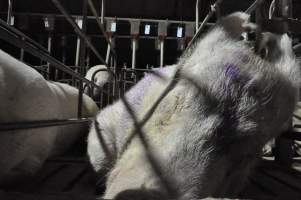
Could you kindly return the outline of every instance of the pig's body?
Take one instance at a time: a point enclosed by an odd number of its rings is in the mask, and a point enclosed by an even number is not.
[[[104,148],[95,129],[95,123],[91,128],[88,140],[88,151],[91,162],[97,172],[108,171],[106,187],[104,199],[143,199],[161,199],[168,198],[187,199],[202,198],[210,196],[229,197],[236,196],[246,181],[251,170],[260,156],[262,148],[268,140],[279,135],[291,116],[296,102],[299,80],[299,66],[292,54],[290,40],[286,35],[281,37],[278,44],[281,51],[281,57],[271,62],[262,59],[241,41],[237,40],[241,33],[253,25],[247,22],[248,16],[241,13],[236,13],[225,18],[201,40],[196,45],[193,50],[183,57],[183,66],[180,70],[181,78],[177,84],[161,102],[143,128],[147,142],[164,179],[171,183],[173,191],[168,190],[150,163],[144,147],[137,136],[125,147],[127,141],[135,127],[123,103],[119,101],[100,112],[96,119],[107,149]],[[147,76],[128,92],[126,96],[140,121],[167,86],[179,66],[172,67],[165,72],[167,81],[163,81],[152,75]],[[108,151],[111,157],[107,157]]]
[[[0,51],[0,123],[24,122],[46,120],[77,118],[77,102],[78,90],[65,84],[46,81],[40,74],[30,67],[18,61],[2,51]],[[59,154],[68,148],[78,138],[83,134],[84,127],[82,125],[63,126],[31,129],[0,132],[0,184],[13,183],[21,176],[31,175],[37,171],[49,156]],[[88,97],[84,95],[84,101],[83,108],[85,116],[94,116],[98,110],[96,104]]]

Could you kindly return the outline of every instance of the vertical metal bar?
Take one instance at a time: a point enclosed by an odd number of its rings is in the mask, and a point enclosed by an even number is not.
[[[293,152],[292,148],[293,144],[293,139],[283,137],[283,135],[289,134],[292,133],[293,129],[292,125],[292,121],[290,121],[289,125],[287,128],[286,132],[281,136],[276,139],[275,156],[275,160],[283,165],[288,166],[290,166],[292,162]],[[275,3],[275,15],[283,19],[281,30],[282,33],[288,33],[289,29],[288,25],[287,18],[292,17],[292,0],[276,0]]]
[[[111,51],[111,47],[108,43],[107,49],[106,58],[105,62],[109,64],[110,53]],[[109,40],[112,45],[112,39],[110,36]]]
[[[113,90],[114,88],[113,92],[114,96],[113,95],[113,100],[118,99],[116,98],[117,96],[117,85],[116,80],[117,82],[117,77],[112,77],[111,81],[113,81]],[[117,73],[116,69],[117,71],[116,66],[117,68],[117,62],[115,57],[114,56],[113,66],[113,70],[114,74],[117,74],[116,71]]]
[[[7,24],[10,25],[11,25],[12,14],[12,10],[13,4],[12,0],[8,0],[8,7],[7,20]]]
[[[197,0],[196,3],[196,11],[195,24],[196,22],[195,28],[197,29],[195,29],[197,32],[199,25],[199,0]]]
[[[161,39],[160,42],[160,67],[162,68],[164,65],[164,39]]]
[[[136,66],[136,48],[137,40],[138,39],[134,38],[132,40],[132,69],[134,70]]]
[[[104,21],[105,11],[105,0],[101,0],[101,24],[104,25]]]
[[[47,48],[48,52],[51,53],[52,47],[52,38],[51,34],[48,35]]]
[[[81,40],[78,36],[77,40],[76,51],[75,66],[79,66],[79,62],[80,50]]]
[[[127,78],[126,79],[127,75],[127,67],[126,63],[123,67],[123,87],[122,96],[124,94],[126,90]]]
[[[80,65],[79,72],[82,76],[85,66],[86,46],[86,45],[83,38],[82,40],[81,38],[80,45]],[[83,81],[81,80],[79,80],[79,88],[78,105],[78,118],[80,118],[82,117],[82,113],[83,95]],[[82,30],[83,34],[86,34],[87,20],[87,0],[84,0],[83,3],[83,13]]]
[[[52,67],[51,66],[49,62],[48,61],[47,66],[49,77],[49,79],[55,81],[55,77],[56,79],[55,75],[56,69]],[[47,50],[49,53],[50,55],[52,52],[52,37],[51,32],[48,33],[47,44]]]
[[[20,59],[23,63],[24,59],[24,50],[25,49],[21,48],[20,53]],[[24,39],[26,38],[22,37],[22,41],[26,40]]]

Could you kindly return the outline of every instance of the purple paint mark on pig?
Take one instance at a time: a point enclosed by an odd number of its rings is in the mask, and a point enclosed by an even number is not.
[[[150,87],[157,78],[156,75],[149,73],[150,74],[146,74],[144,78],[142,79],[125,94],[125,96],[131,107],[134,111],[136,113],[137,113],[142,110],[141,109],[141,103],[142,99],[144,96],[148,91]],[[176,67],[176,65],[173,65],[162,68],[156,68],[152,70],[164,77],[169,76],[175,71]],[[126,129],[131,124],[127,121],[131,118],[129,114],[125,108],[121,118],[122,119],[121,126]]]
[[[241,77],[240,79],[240,71],[238,67],[236,65],[228,63],[228,64],[225,65],[226,72],[225,70],[226,75],[230,77],[231,79],[236,81],[240,81]]]

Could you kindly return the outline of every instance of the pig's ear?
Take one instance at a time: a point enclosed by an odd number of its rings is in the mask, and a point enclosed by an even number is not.
[[[249,21],[250,17],[250,15],[242,12],[235,12],[221,19],[218,24],[226,31],[228,35],[235,39],[240,39],[242,33],[247,32],[252,32],[256,30],[257,26],[256,24],[252,23]]]

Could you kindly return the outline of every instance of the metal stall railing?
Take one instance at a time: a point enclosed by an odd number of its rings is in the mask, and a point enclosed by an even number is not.
[[[90,121],[90,119],[81,119],[81,109],[83,90],[82,81],[88,84],[92,87],[98,87],[95,83],[83,78],[81,74],[72,70],[54,58],[50,56],[48,50],[42,47],[38,44],[30,39],[26,36],[12,27],[11,27],[4,22],[0,20],[0,37],[14,45],[23,49],[31,54],[40,58],[51,65],[50,66],[59,69],[77,79],[80,81],[79,90],[78,119],[55,120],[47,121],[41,121],[18,123],[0,124],[0,131],[23,129],[54,126],[58,126],[77,123],[86,123]],[[120,97],[134,122],[135,128],[128,142],[137,134],[143,145],[148,152],[151,152],[142,129],[144,125],[150,118],[162,99],[167,95],[177,82],[177,76],[162,94],[153,104],[141,121],[138,121],[128,101],[122,93]],[[73,19],[58,0],[51,0],[64,16],[69,23],[70,23],[81,40],[81,44],[85,43],[102,63],[106,66],[109,73],[116,79],[115,73],[111,69],[85,34],[85,25],[87,17],[87,8],[88,2],[93,13],[93,3],[89,0],[84,0],[83,13],[83,30],[81,30]],[[150,153],[148,153],[147,156],[153,170],[157,174],[165,188],[172,197],[176,195],[176,191],[173,187],[173,181],[171,177],[167,178],[163,178],[161,169],[155,156]],[[82,72],[84,67],[84,45],[81,46],[80,59],[80,68],[79,72]],[[97,21],[105,36],[102,24]],[[116,60],[113,60],[112,66],[116,67]],[[111,49],[113,49],[110,42],[108,42],[110,45]],[[180,75],[176,73],[176,76]],[[92,14],[96,15],[95,12]],[[97,121],[95,121],[96,125]]]
[[[82,111],[83,83],[84,83],[90,87],[95,87],[101,89],[100,87],[93,82],[83,77],[81,73],[76,72],[51,56],[48,49],[46,49],[42,46],[24,34],[8,24],[2,20],[0,20],[0,38],[15,46],[20,48],[32,55],[41,59],[50,64],[50,68],[54,68],[60,70],[76,79],[80,81],[79,88],[78,115],[78,119],[52,120],[47,120],[27,122],[11,123],[0,123],[0,131],[4,131],[20,129],[25,129],[45,127],[56,126],[61,126],[73,124],[84,123],[90,123],[92,119],[86,118],[82,118]],[[96,55],[99,59],[102,62],[108,67],[104,60],[84,34],[79,28],[73,20],[71,16],[66,12],[59,2],[54,0],[55,5],[59,8],[81,38],[92,50]],[[79,72],[83,72],[84,64],[85,47],[83,44],[81,47],[81,67]],[[87,18],[87,1],[84,1],[84,5],[83,14],[83,24]],[[94,7],[91,3],[90,7]],[[10,6],[9,10],[13,9]],[[111,70],[108,68],[109,72]]]

